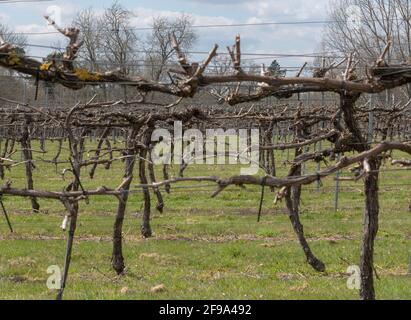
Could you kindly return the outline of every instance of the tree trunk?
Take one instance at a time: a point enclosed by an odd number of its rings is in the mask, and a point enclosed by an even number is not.
[[[313,254],[305,237],[304,232],[303,226],[299,218],[300,212],[299,210],[301,194],[301,186],[295,186],[287,188],[285,198],[290,220],[293,228],[297,236],[308,262],[316,271],[323,272],[325,271],[325,264],[320,260]],[[301,176],[301,165],[296,165],[290,170],[289,175],[292,176]],[[301,153],[300,149],[296,149],[295,155],[296,159]]]
[[[57,300],[62,300],[68,276],[69,268],[70,267],[72,250],[77,223],[79,208],[78,199],[67,199],[62,201],[70,215],[70,225],[67,242],[64,269],[61,283],[61,287],[57,295]],[[81,184],[80,178],[81,174],[81,167],[80,165],[82,157],[82,154],[80,153],[81,147],[79,149],[79,144],[81,145],[84,139],[84,135],[85,131],[83,130],[81,137],[79,139],[75,138],[72,130],[68,126],[67,130],[69,137],[69,144],[71,157],[70,161],[72,166],[73,177],[73,181],[69,187],[74,191],[79,191]]]
[[[379,161],[375,159],[370,159],[369,163],[371,171],[366,175],[364,184],[365,202],[365,209],[363,227],[363,238],[360,264],[361,276],[361,281],[360,298],[363,300],[374,300],[375,296],[373,276],[374,268],[373,263],[374,245],[374,241],[378,231],[378,226],[379,204],[378,197]]]
[[[361,278],[360,297],[363,300],[375,300],[375,295],[373,275],[374,268],[373,263],[374,243],[378,230],[379,201],[378,196],[378,183],[380,162],[376,159],[369,159],[370,172],[366,173],[364,184],[365,202],[365,208],[363,226],[363,236],[360,263]],[[355,143],[352,147],[358,152],[362,152],[369,149],[370,147],[362,136],[355,116],[354,105],[359,96],[341,95],[341,108],[343,112],[346,125],[353,137]]]
[[[304,235],[303,225],[301,223],[299,217],[299,212],[298,205],[296,205],[296,198],[294,195],[292,200],[291,189],[289,188],[287,189],[285,198],[290,220],[292,224],[294,230],[303,249],[305,256],[306,254],[307,261],[316,271],[323,272],[325,271],[325,266],[323,262],[314,256]]]
[[[5,158],[7,154],[9,142],[11,140],[8,138],[6,138],[5,142],[3,150],[2,148],[1,157],[4,158]],[[0,178],[3,180],[5,178],[4,169],[3,162],[1,159],[0,164]]]
[[[95,153],[95,157],[92,158],[98,162],[101,151],[101,149],[103,144],[110,132],[110,128],[106,128],[103,132],[102,135],[99,140]],[[93,164],[89,172],[89,175],[92,180],[94,177],[94,175],[98,165],[96,163],[94,164]]]
[[[161,213],[163,213],[164,205],[164,201],[160,190],[158,187],[154,187],[153,189],[155,196],[156,194],[157,202],[156,209]],[[150,157],[150,161],[148,163],[148,170],[151,183],[156,183],[156,179],[155,174],[154,165],[152,161],[151,156],[148,157]]]
[[[112,261],[112,265],[114,269],[117,273],[119,275],[123,273],[125,268],[124,259],[122,251],[122,230],[125,214],[128,199],[129,195],[129,191],[133,177],[133,172],[135,160],[134,156],[126,159],[125,166],[124,182],[121,189],[124,193],[119,197],[119,202],[117,212],[113,229],[113,242]]]
[[[143,217],[143,221],[141,227],[141,233],[144,238],[148,238],[152,236],[152,232],[150,224],[151,203],[150,192],[148,187],[143,187],[144,205]],[[146,150],[140,150],[139,169],[139,173],[140,183],[144,185],[148,183],[146,172],[146,168],[145,164],[146,160],[147,152]]]
[[[112,265],[114,269],[117,273],[119,275],[123,273],[125,268],[124,259],[122,249],[122,230],[129,193],[130,188],[133,178],[133,174],[135,163],[135,156],[134,141],[137,131],[134,129],[127,138],[126,147],[127,151],[126,153],[127,157],[125,161],[124,180],[121,186],[120,190],[125,191],[119,198],[119,202],[117,212],[113,229],[113,242],[112,261]]]
[[[26,126],[24,126],[21,139],[21,143],[23,159],[25,162],[25,166],[27,185],[27,190],[34,190],[33,174],[32,170],[33,170],[32,156],[30,140],[30,136],[28,127],[29,123],[26,123]],[[36,197],[31,197],[30,200],[31,200],[32,208],[34,212],[38,212],[40,208]]]
[[[66,201],[69,205],[67,209],[69,210],[70,216],[70,224],[67,241],[65,258],[64,267],[61,283],[61,287],[57,295],[56,300],[63,300],[63,295],[68,278],[69,266],[70,268],[72,250],[77,223],[78,211],[78,202],[74,201]]]

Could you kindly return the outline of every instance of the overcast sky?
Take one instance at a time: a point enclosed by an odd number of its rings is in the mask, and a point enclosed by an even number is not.
[[[330,0],[164,0],[123,0],[119,2],[132,11],[136,16],[132,22],[134,27],[146,27],[150,25],[153,16],[165,15],[172,16],[182,12],[191,14],[194,18],[196,25],[299,21],[322,21],[327,19],[327,13]],[[242,27],[216,28],[198,28],[199,40],[196,46],[195,51],[208,51],[214,43],[220,44],[220,50],[233,43],[235,35],[239,33],[242,38],[242,51],[246,53],[295,54],[303,54],[318,52],[318,46],[324,25],[319,24],[297,25],[252,26]],[[100,11],[111,4],[113,0],[97,0],[48,1],[37,3],[4,3],[0,1],[0,22],[8,25],[18,32],[35,32],[54,31],[51,27],[47,25],[43,17],[50,6],[58,6],[62,9],[62,25],[69,25],[77,11],[85,8],[92,7]],[[63,44],[65,40],[63,36],[57,35],[32,35],[28,37],[30,44],[50,45],[59,41]],[[310,59],[301,57],[296,58],[281,58],[277,59],[283,67],[297,66]],[[49,50],[30,47],[30,54],[45,56]],[[138,31],[141,38],[150,31]],[[268,62],[271,58],[263,62]]]

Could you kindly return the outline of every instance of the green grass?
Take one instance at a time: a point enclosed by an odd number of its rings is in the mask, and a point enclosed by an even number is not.
[[[347,267],[351,264],[358,264],[361,245],[363,198],[361,181],[342,183],[339,211],[333,212],[334,182],[331,177],[324,180],[319,193],[314,185],[305,187],[302,197],[302,219],[304,229],[314,253],[325,262],[327,269],[325,274],[316,273],[306,262],[284,210],[284,203],[273,204],[274,194],[267,192],[264,203],[262,222],[256,223],[261,188],[249,187],[245,190],[231,187],[214,199],[209,198],[214,188],[174,189],[169,196],[163,192],[166,202],[164,215],[153,211],[152,224],[154,238],[140,239],[142,196],[140,192],[131,194],[124,226],[124,251],[127,268],[125,276],[117,278],[110,265],[112,228],[118,200],[108,197],[97,197],[90,199],[90,204],[81,203],[79,221],[68,283],[65,293],[65,299],[358,299],[358,291],[347,289]],[[54,299],[56,292],[46,288],[47,268],[51,265],[63,266],[66,234],[59,228],[64,212],[62,204],[56,201],[40,200],[42,211],[38,214],[31,214],[29,199],[3,197],[16,233],[9,234],[4,217],[0,215],[0,299]],[[411,250],[411,215],[407,208],[411,200],[410,171],[382,172],[380,187],[380,228],[376,243],[375,264],[380,280],[376,280],[377,299],[411,299],[411,276],[407,274]],[[59,175],[65,166],[54,167],[40,162],[35,173],[35,188],[41,190],[61,190],[67,183]],[[117,162],[109,172],[98,167],[95,180],[88,179],[86,170],[82,173],[84,186],[91,189],[99,186],[116,187],[122,180],[122,164]],[[228,176],[239,173],[238,166],[190,166],[185,176],[215,175]],[[20,165],[6,174],[15,187],[25,187],[24,168]],[[166,290],[152,294],[150,288],[163,283]],[[43,158],[52,159],[55,145],[48,143],[49,152]],[[286,159],[286,152],[276,154],[279,163]],[[279,167],[279,175],[285,175],[286,167]],[[171,175],[179,171],[176,167],[171,169]],[[316,165],[310,165],[307,170],[313,171]],[[61,159],[68,158],[66,151]]]

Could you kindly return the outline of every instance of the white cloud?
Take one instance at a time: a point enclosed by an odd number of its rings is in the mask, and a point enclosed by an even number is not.
[[[157,10],[149,9],[141,7],[138,7],[132,10],[136,16],[132,22],[133,26],[138,27],[147,27],[151,25],[153,17],[164,16],[172,18],[177,17],[183,13],[188,14],[187,12],[181,11],[173,11]],[[224,24],[230,24],[235,23],[235,20],[227,18],[223,16],[194,15],[193,16],[196,25]]]
[[[7,14],[0,12],[0,23],[3,24],[7,24],[9,22],[10,18]]]
[[[15,27],[14,31],[18,33],[24,33],[28,34],[35,33],[40,33],[30,36],[28,39],[28,46],[27,50],[29,54],[35,56],[44,57],[54,50],[51,48],[47,48],[35,47],[38,46],[50,46],[55,45],[59,42],[66,44],[66,38],[59,33],[48,34],[49,32],[53,32],[56,30],[44,23],[43,25],[35,24],[20,25]]]
[[[275,25],[235,27],[199,28],[195,29],[199,34],[199,42],[196,47],[196,51],[209,51],[215,42],[220,45],[219,52],[226,52],[226,46],[234,43],[235,35],[239,33],[242,38],[242,49],[243,53],[272,54],[288,54],[295,55],[313,53],[321,39],[323,25]],[[244,23],[255,23],[288,21],[323,20],[327,17],[325,7],[327,0],[314,1],[290,0],[286,2],[280,1],[264,1],[246,1],[235,4],[238,8],[239,4],[250,13],[246,20],[237,20],[223,16],[223,10],[216,10],[221,15],[211,16],[206,14],[202,15],[194,14],[195,25],[226,25]],[[134,27],[146,27],[150,25],[153,17],[159,16],[175,17],[182,13],[177,11],[159,11],[140,7],[133,10],[137,15],[133,22]],[[299,66],[306,61],[312,61],[307,57],[277,57],[281,65],[295,67]],[[271,57],[264,60],[257,61],[269,63],[276,57]],[[197,60],[205,56],[198,56]],[[251,58],[249,55],[243,58]]]
[[[219,52],[226,52],[225,46],[234,44],[235,35],[240,33],[242,38],[242,49],[243,53],[297,54],[314,52],[321,38],[322,24],[316,25],[275,25],[236,27],[196,28],[199,35],[199,41],[195,48],[196,51],[207,51],[217,42],[220,46]],[[234,4],[215,0],[207,6],[211,10],[204,10],[204,14],[192,14],[196,25],[226,25],[244,23],[257,23],[268,22],[322,20],[326,20],[326,7],[329,0],[289,0],[285,1],[271,0],[260,0],[238,1]],[[184,12],[176,10],[156,10],[139,6],[131,9],[135,13],[136,17],[132,19],[132,27],[139,28],[151,26],[153,17],[160,16],[175,17]],[[20,25],[16,27],[16,32],[46,32],[54,30],[43,22],[42,16],[47,6],[37,6],[33,13],[35,23]],[[62,20],[64,25],[68,25],[77,11],[82,8],[78,3],[74,4],[57,0],[56,4],[61,6],[63,15]],[[30,37],[29,42],[44,45],[54,44],[60,40],[63,46],[66,40],[63,36],[56,34],[50,35],[41,35]],[[282,66],[299,66],[303,61],[311,59],[304,57],[294,57],[286,58],[277,58]],[[31,53],[38,55],[46,55],[52,49],[45,49],[31,48]],[[239,10],[243,13],[236,18],[232,18],[234,10]],[[145,36],[148,31],[137,31],[141,39]],[[232,11],[229,17],[224,15],[230,7]],[[275,58],[270,57],[264,62],[268,63]],[[8,17],[4,14],[0,14],[0,19]],[[98,8],[97,12],[101,13],[103,8]],[[194,59],[200,59],[205,56],[199,56]],[[248,55],[243,58],[250,58]]]
[[[250,1],[245,4],[248,11],[252,14],[262,18],[271,18],[278,21],[287,18],[292,18],[292,20],[304,20],[311,19],[320,20],[326,16],[329,0],[290,0],[286,1],[270,0],[256,0],[254,1]]]

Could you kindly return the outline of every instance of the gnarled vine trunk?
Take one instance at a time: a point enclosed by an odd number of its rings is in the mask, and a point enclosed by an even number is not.
[[[112,261],[112,265],[114,269],[117,273],[119,275],[123,273],[125,268],[124,259],[122,249],[122,240],[123,242],[122,230],[125,214],[127,204],[129,196],[129,192],[130,188],[133,178],[133,172],[135,164],[135,149],[134,147],[135,143],[136,131],[134,128],[127,138],[126,147],[126,156],[124,174],[124,179],[120,189],[123,193],[119,197],[119,202],[117,212],[115,219],[113,230],[113,242]]]
[[[34,190],[33,171],[34,165],[32,161],[33,160],[32,155],[30,138],[29,127],[29,121],[26,121],[26,125],[21,129],[23,130],[20,142],[21,142],[22,151],[23,159],[25,162],[25,166],[27,186],[27,190]],[[33,196],[34,197],[30,197],[32,208],[34,212],[38,212],[40,208],[37,198]]]
[[[365,202],[365,208],[363,226],[363,235],[361,257],[360,261],[361,279],[360,298],[364,300],[374,300],[375,298],[374,282],[373,278],[374,268],[373,262],[374,248],[374,242],[378,231],[379,207],[378,190],[379,170],[380,164],[377,159],[369,159],[369,165],[371,171],[366,175],[364,184]]]
[[[368,160],[370,171],[366,173],[364,184],[365,204],[365,209],[363,223],[363,234],[360,264],[361,277],[360,294],[360,298],[364,300],[375,300],[375,295],[373,274],[374,268],[373,262],[374,248],[374,243],[378,230],[379,201],[378,196],[378,187],[379,169],[380,165],[378,159],[373,158]],[[370,147],[362,136],[357,122],[355,116],[354,104],[358,99],[358,95],[352,95],[346,94],[341,96],[341,106],[344,116],[344,120],[348,129],[352,135],[353,139],[353,149],[359,152],[362,152],[369,149]]]

